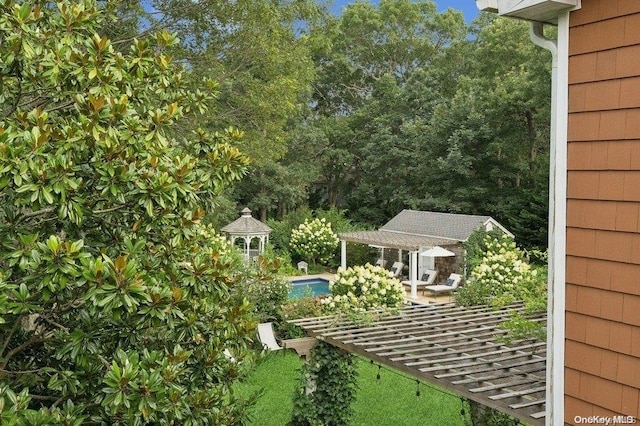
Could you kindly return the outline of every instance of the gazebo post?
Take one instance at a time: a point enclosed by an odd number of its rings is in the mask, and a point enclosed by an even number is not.
[[[410,296],[413,300],[418,298],[417,291],[417,279],[416,275],[417,275],[416,271],[418,256],[418,251],[410,251],[409,256],[409,275],[411,290]]]
[[[346,269],[347,265],[346,260],[347,253],[346,252],[346,240],[341,240],[341,267],[342,269]]]

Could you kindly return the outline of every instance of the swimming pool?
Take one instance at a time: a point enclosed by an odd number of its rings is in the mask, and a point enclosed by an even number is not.
[[[310,294],[313,296],[325,295],[330,293],[328,280],[321,278],[310,278],[308,279],[302,279],[292,280],[292,289],[287,297],[290,299],[298,299]]]

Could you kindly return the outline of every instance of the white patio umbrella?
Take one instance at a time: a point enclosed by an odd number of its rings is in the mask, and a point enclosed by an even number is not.
[[[455,253],[439,246],[435,246],[425,251],[420,254],[421,256],[430,257],[450,257],[455,256]]]

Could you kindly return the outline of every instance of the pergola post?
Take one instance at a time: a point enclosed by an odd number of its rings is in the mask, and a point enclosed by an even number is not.
[[[410,285],[411,289],[410,296],[413,300],[418,298],[417,291],[417,270],[416,272],[418,257],[418,251],[411,251],[409,254],[409,273]]]
[[[346,240],[341,240],[341,267],[342,269],[346,269],[347,265],[346,258],[347,254],[346,247]]]

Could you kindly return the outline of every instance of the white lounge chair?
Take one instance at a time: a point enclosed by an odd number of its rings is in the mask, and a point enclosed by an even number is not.
[[[393,277],[398,277],[402,275],[402,272],[404,265],[402,262],[394,262],[394,263],[390,269],[391,274],[392,272]]]
[[[446,281],[442,284],[427,286],[423,287],[423,292],[428,291],[436,295],[447,294],[453,292],[459,285],[461,281],[461,275],[452,273]]]
[[[381,258],[380,258],[376,261],[375,265],[384,268],[386,265],[387,261]]]
[[[419,288],[433,285],[438,274],[438,271],[434,270],[425,270],[421,277],[421,279],[416,281],[417,287]],[[411,280],[402,281],[402,285],[411,285]]]
[[[283,348],[276,342],[275,334],[273,329],[273,325],[270,321],[266,323],[260,323],[258,326],[258,336],[263,345],[264,348],[270,350],[279,350]]]

